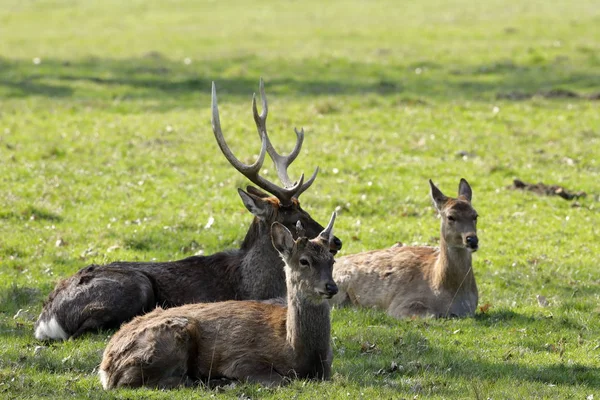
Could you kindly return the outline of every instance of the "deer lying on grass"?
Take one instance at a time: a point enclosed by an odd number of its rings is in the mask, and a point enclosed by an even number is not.
[[[332,300],[332,304],[348,304],[385,309],[390,316],[398,318],[413,316],[426,316],[445,317],[474,315],[478,300],[478,292],[472,269],[472,253],[478,249],[478,240],[476,231],[477,213],[471,204],[472,191],[466,180],[460,179],[458,199],[447,197],[430,181],[432,199],[437,210],[441,216],[441,232],[439,248],[420,246],[406,246],[370,251],[338,258],[333,276],[341,290]]]
[[[235,168],[260,188],[272,194],[271,196],[251,186],[245,191],[237,189],[245,206],[255,217],[239,250],[226,251],[207,256],[195,256],[172,262],[116,262],[106,265],[91,265],[82,269],[74,275],[60,282],[49,296],[35,326],[35,338],[42,340],[63,340],[77,337],[87,331],[113,327],[151,310],[157,306],[170,307],[191,303],[251,299],[266,299],[285,296],[286,290],[283,262],[271,242],[270,231],[273,223],[278,222],[291,229],[300,220],[309,235],[316,235],[324,228],[301,208],[297,198],[310,187],[316,177],[318,167],[308,182],[303,182],[303,175],[295,185],[288,177],[287,169],[300,152],[304,136],[303,130],[296,131],[297,139],[296,145],[289,155],[283,157],[274,150],[269,140],[266,129],[267,103],[262,79],[260,85],[263,107],[262,114],[258,114],[255,96],[252,103],[254,118],[263,144],[257,161],[251,165],[242,164],[232,153],[225,143],[221,129],[214,83],[212,89],[212,123],[214,133],[220,148],[227,159]],[[284,186],[278,186],[259,175],[266,153],[273,159],[278,175]],[[343,243],[335,236],[331,242],[331,251],[335,253]]]
[[[330,379],[332,352],[330,342],[330,306],[326,300],[336,294],[338,289],[332,277],[334,259],[329,250],[335,216],[334,212],[328,226],[316,239],[309,240],[300,232],[296,241],[285,226],[277,222],[273,223],[271,233],[273,245],[284,259],[287,288],[287,307],[252,301],[194,304],[164,310],[159,308],[124,325],[112,338],[104,352],[99,374],[104,389],[145,386],[169,388],[222,377],[274,386],[290,378]]]

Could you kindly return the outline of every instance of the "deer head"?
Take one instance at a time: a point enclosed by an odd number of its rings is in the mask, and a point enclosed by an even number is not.
[[[446,197],[429,179],[431,190],[431,197],[436,208],[442,219],[442,238],[449,247],[465,248],[474,253],[478,248],[478,239],[476,229],[478,214],[471,205],[472,193],[471,187],[465,179],[460,180],[457,198]]]
[[[296,223],[300,221],[305,230],[306,234],[312,237],[316,236],[323,230],[322,226],[300,207],[299,196],[311,186],[318,174],[318,166],[309,180],[304,183],[304,173],[295,183],[289,178],[287,168],[297,157],[301,149],[304,137],[304,131],[295,129],[297,140],[293,150],[287,156],[283,156],[274,149],[269,139],[266,126],[266,122],[268,111],[267,101],[263,82],[261,78],[259,87],[262,103],[262,113],[258,113],[256,102],[256,95],[253,96],[252,106],[254,118],[262,144],[259,156],[255,163],[250,165],[243,163],[237,159],[227,145],[223,136],[219,116],[215,83],[212,84],[212,128],[219,147],[231,165],[266,193],[249,185],[246,190],[238,189],[239,194],[246,208],[260,220],[266,223],[269,227],[275,222],[282,223],[288,230],[295,230]],[[279,178],[284,186],[279,186],[259,175],[267,152],[274,163]],[[342,241],[334,236],[330,243],[330,250],[334,255],[342,246]]]
[[[333,225],[336,215],[334,211],[328,226],[315,238],[310,240],[304,235],[294,240],[292,234],[285,226],[276,222],[272,224],[271,234],[273,245],[280,254],[286,264],[286,274],[288,281],[293,283],[287,287],[293,287],[305,297],[319,303],[325,298],[330,299],[338,292],[338,288],[332,277],[334,259],[329,250],[331,240],[333,240]],[[298,231],[302,230],[300,225]]]

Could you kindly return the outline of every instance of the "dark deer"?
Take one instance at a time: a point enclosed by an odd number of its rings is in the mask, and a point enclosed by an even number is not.
[[[273,245],[284,259],[287,282],[287,307],[252,301],[195,304],[163,310],[159,308],[124,325],[112,338],[105,350],[99,373],[104,389],[145,386],[167,388],[193,384],[198,381],[207,382],[214,378],[223,378],[272,385],[281,384],[284,380],[296,378],[315,379],[329,379],[331,374],[332,351],[330,343],[330,308],[327,300],[338,292],[332,277],[333,257],[329,250],[335,216],[334,212],[327,228],[315,239],[309,240],[301,233],[296,241],[285,225],[275,222],[271,230]]]
[[[430,181],[432,200],[441,217],[441,231],[439,248],[422,246],[403,246],[365,252],[338,258],[334,272],[334,277],[341,291],[331,300],[333,304],[346,304],[383,309],[390,315],[397,318],[414,316],[457,317],[474,315],[478,300],[478,292],[472,268],[472,253],[478,249],[478,239],[476,231],[477,213],[471,204],[472,191],[466,180],[460,179],[458,199],[447,197]]]
[[[257,161],[251,165],[242,164],[232,153],[226,144],[221,130],[214,82],[212,88],[212,121],[213,131],[221,150],[229,162],[253,183],[270,194],[249,186],[246,191],[237,189],[246,208],[255,216],[240,249],[221,252],[208,256],[195,256],[172,262],[116,262],[106,265],[91,265],[82,269],[74,275],[60,282],[49,296],[35,325],[35,337],[41,340],[63,340],[77,337],[87,331],[116,327],[138,315],[151,311],[158,305],[166,308],[190,303],[253,299],[259,300],[285,296],[286,290],[283,261],[271,243],[271,227],[274,222],[278,222],[291,229],[300,220],[309,235],[316,235],[324,228],[301,208],[298,198],[315,180],[318,168],[307,182],[303,182],[303,175],[295,185],[288,177],[287,169],[300,152],[304,136],[303,130],[296,131],[297,139],[295,147],[289,155],[282,156],[276,152],[270,143],[266,128],[267,102],[262,79],[260,85],[263,111],[258,114],[255,95],[252,104],[254,117],[262,143],[261,151]],[[283,187],[278,186],[259,175],[267,151],[273,160]],[[342,247],[342,242],[335,236],[331,242],[331,250],[334,254]]]

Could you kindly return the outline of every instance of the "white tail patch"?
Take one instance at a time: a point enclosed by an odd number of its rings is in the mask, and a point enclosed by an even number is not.
[[[56,340],[66,340],[69,336],[60,325],[56,319],[56,317],[52,317],[49,321],[41,321],[35,331],[35,335],[36,339],[41,340],[51,339]]]
[[[104,389],[107,390],[108,388],[108,376],[106,372],[102,369],[100,369],[99,372],[98,372],[101,383]]]

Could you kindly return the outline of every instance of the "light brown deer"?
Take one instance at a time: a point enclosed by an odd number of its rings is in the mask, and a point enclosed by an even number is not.
[[[478,249],[478,239],[476,231],[477,213],[471,204],[472,191],[466,180],[460,179],[458,198],[446,197],[430,180],[431,196],[434,204],[441,217],[441,231],[439,248],[422,246],[401,246],[355,254],[339,258],[334,269],[334,277],[341,291],[332,299],[332,304],[349,304],[386,310],[389,315],[398,318],[414,316],[457,317],[473,315],[476,309],[478,300],[478,292],[472,268],[472,253]]]
[[[330,341],[330,307],[327,300],[337,293],[337,287],[332,277],[334,259],[329,250],[335,216],[334,212],[327,228],[315,239],[308,240],[301,231],[296,241],[285,226],[275,221],[271,230],[273,245],[284,259],[287,289],[287,307],[253,301],[227,302],[187,305],[166,310],[157,309],[126,324],[113,336],[105,350],[99,373],[104,389],[146,386],[168,388],[221,378],[275,385],[292,378],[329,379],[331,374],[332,352]]]
[[[303,175],[295,185],[288,177],[287,169],[300,152],[304,136],[303,130],[296,131],[297,139],[295,147],[289,155],[283,157],[273,149],[266,130],[267,102],[262,79],[260,85],[263,107],[262,114],[258,113],[254,96],[252,105],[254,117],[263,144],[257,161],[251,165],[242,164],[232,153],[225,143],[221,129],[214,83],[212,89],[212,123],[214,133],[220,148],[227,159],[235,168],[260,188],[272,194],[271,196],[251,186],[245,191],[237,189],[245,206],[255,217],[239,250],[226,251],[207,256],[195,256],[172,262],[116,262],[106,265],[91,265],[82,269],[71,277],[59,282],[45,303],[35,327],[35,337],[41,340],[61,340],[77,337],[90,330],[116,327],[138,315],[151,311],[157,306],[170,307],[191,303],[251,299],[266,299],[285,296],[286,290],[283,262],[271,242],[270,231],[273,223],[278,222],[291,229],[300,220],[309,235],[316,235],[324,228],[301,208],[297,198],[310,187],[317,175],[318,168],[307,182],[303,182]],[[274,162],[283,186],[278,186],[259,175],[267,151]],[[342,247],[342,242],[335,236],[331,242],[331,250],[333,254]]]

